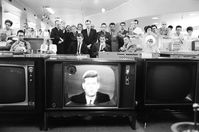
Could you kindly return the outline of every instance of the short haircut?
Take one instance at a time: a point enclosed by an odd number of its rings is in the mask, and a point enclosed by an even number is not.
[[[91,20],[86,20],[85,23],[88,22],[92,23],[91,22]]]
[[[103,38],[107,37],[103,34],[101,34],[100,37],[105,37]]]
[[[25,32],[22,30],[18,30],[17,32],[17,36],[19,33],[23,33],[25,36]]]
[[[176,29],[178,28],[182,28],[182,26],[178,25],[177,24]]]
[[[126,38],[130,39],[130,36],[129,35],[125,35],[124,38]]]
[[[56,21],[55,19],[55,23],[61,21],[57,19]]]
[[[152,26],[148,25],[149,26],[145,26],[144,28],[145,34],[150,27],[152,30]]]
[[[188,32],[189,31],[193,31],[193,27],[189,26],[190,27],[187,27],[186,31]]]
[[[126,23],[125,22],[121,22],[120,25],[122,24],[126,25]]]
[[[5,24],[7,23],[11,23],[10,24],[11,27],[13,23],[12,21],[7,19],[6,21],[5,19]]]
[[[80,37],[84,38],[83,34],[81,33],[79,33],[78,32],[77,37]]]
[[[75,25],[71,25],[71,29],[73,27],[77,28]]]
[[[82,77],[84,82],[85,82],[85,79],[88,78],[93,78],[97,77],[97,81],[99,81],[99,76],[97,71],[95,70],[89,70],[85,72]]]
[[[173,27],[174,26],[170,25],[167,27],[173,29]]]
[[[77,26],[81,25],[82,28],[83,26],[83,24],[82,23],[78,23]]]
[[[139,21],[136,19],[133,21],[138,23],[136,24],[139,24]]]
[[[155,25],[151,25],[151,28],[155,27],[157,30],[157,26]]]
[[[106,23],[102,23],[101,26],[103,25],[107,26]]]
[[[109,24],[109,26],[112,25],[116,26],[114,25],[117,25],[113,22]]]

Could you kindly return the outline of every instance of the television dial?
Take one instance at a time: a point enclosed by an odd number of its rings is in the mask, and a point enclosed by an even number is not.
[[[30,70],[28,71],[32,73],[33,71],[33,67],[29,67],[28,69]]]

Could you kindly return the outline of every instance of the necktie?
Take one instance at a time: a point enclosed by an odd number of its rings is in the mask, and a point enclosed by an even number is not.
[[[89,37],[90,31],[90,29],[87,29],[87,34]]]
[[[99,51],[100,53],[102,46],[102,45],[100,44]]]
[[[90,98],[89,104],[92,104],[92,100]]]
[[[77,54],[79,54],[80,43],[78,43],[77,46]]]

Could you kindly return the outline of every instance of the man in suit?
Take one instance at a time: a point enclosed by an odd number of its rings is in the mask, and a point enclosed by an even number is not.
[[[84,42],[87,46],[90,51],[91,46],[97,41],[97,34],[96,30],[91,28],[91,20],[87,20],[85,21],[86,29],[82,30],[82,33],[84,37]]]
[[[83,41],[84,38],[82,34],[80,33],[78,33],[75,41],[71,42],[71,44],[69,48],[70,55],[71,54],[78,54],[76,55],[83,54],[88,54],[88,50],[89,50],[87,47],[87,46]]]
[[[110,99],[109,95],[99,92],[98,91],[100,87],[99,78],[97,71],[93,70],[90,70],[86,71],[83,75],[83,80],[82,87],[84,91],[84,92],[78,95],[72,96],[70,100],[75,103],[79,104],[94,105],[107,102],[111,100]]]
[[[114,24],[113,22],[109,24],[110,31],[111,37],[111,51],[116,52],[118,51],[118,47],[117,34],[116,30],[115,23]]]
[[[89,56],[94,58],[97,57],[99,52],[104,52],[111,51],[110,45],[106,43],[106,39],[105,35],[102,34],[99,38],[99,42],[98,42],[93,45],[92,44],[91,51],[91,56]]]
[[[60,35],[60,30],[59,32],[60,28],[60,21],[58,20],[55,21],[55,26],[51,31],[50,38],[52,38],[53,44],[56,44],[57,46],[57,54],[62,54],[63,52],[63,44],[64,40]]]
[[[118,43],[119,47],[118,48],[122,47],[124,43],[123,39],[126,34],[127,36],[128,31],[125,29],[126,25],[126,23],[125,22],[121,22],[120,25],[120,30],[117,35]]]
[[[107,30],[107,26],[106,23],[102,23],[101,26],[101,32],[100,30],[97,34],[98,36],[98,42],[99,40],[101,35],[104,35],[106,40],[106,44],[108,44],[111,48],[111,34],[110,33],[105,30]]]

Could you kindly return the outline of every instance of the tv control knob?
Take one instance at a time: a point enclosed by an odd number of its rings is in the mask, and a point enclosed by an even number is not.
[[[29,72],[32,73],[33,71],[33,67],[29,67]]]
[[[35,102],[33,101],[31,101],[27,103],[31,106],[35,106]]]
[[[52,107],[55,108],[56,107],[56,103],[52,103]]]

